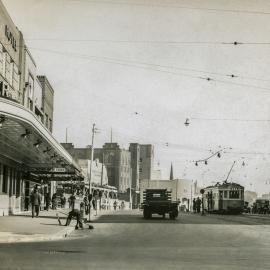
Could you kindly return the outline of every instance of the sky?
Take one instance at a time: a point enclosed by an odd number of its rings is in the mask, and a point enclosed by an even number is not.
[[[99,130],[95,137],[95,146],[100,147],[106,142],[110,142],[110,133],[112,128],[113,140],[126,149],[130,142],[149,143],[155,145],[155,165],[161,167],[164,180],[169,177],[170,164],[173,163],[174,177],[196,180],[203,186],[219,181],[225,180],[234,160],[236,162],[229,179],[261,194],[270,192],[270,77],[269,73],[270,53],[270,1],[237,0],[231,1],[197,0],[176,1],[103,0],[99,1],[75,0],[2,0],[16,25],[22,31],[27,44],[37,64],[39,74],[45,74],[55,89],[54,136],[61,142],[65,141],[65,132],[68,127],[68,141],[81,148],[91,143],[91,127],[94,122]],[[196,167],[194,161],[204,159],[222,149],[221,158],[214,157],[208,160],[208,166],[201,162]],[[190,121],[189,127],[183,125],[187,117]]]

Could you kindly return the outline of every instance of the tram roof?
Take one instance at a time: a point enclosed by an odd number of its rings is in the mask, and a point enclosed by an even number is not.
[[[232,182],[221,182],[223,183],[217,182],[215,185],[209,186],[204,189],[216,188],[221,189],[232,187],[237,187],[242,188],[244,187],[240,185],[240,184]]]

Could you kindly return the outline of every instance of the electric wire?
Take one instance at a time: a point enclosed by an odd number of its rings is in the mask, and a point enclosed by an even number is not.
[[[238,14],[241,13],[245,14],[264,15],[270,15],[270,12],[264,11],[253,10],[235,9],[227,9],[217,8],[197,7],[186,6],[174,5],[162,4],[156,3],[152,4],[144,3],[139,3],[120,1],[105,1],[85,0],[67,0],[70,2],[82,2],[89,3],[98,4],[105,5],[103,4],[116,5],[134,6],[141,7],[139,6],[154,8],[152,7],[165,8],[192,10],[196,10],[212,12],[234,13]]]
[[[141,66],[140,62],[136,62],[139,63],[136,65],[134,61],[133,63],[135,64],[131,64],[127,61],[118,60],[114,58],[96,56],[88,55],[73,53],[62,52],[48,49],[43,49],[31,47],[29,47],[33,50],[41,51],[51,53],[57,54],[65,56],[71,56],[77,58],[86,59],[90,59],[103,62],[125,66],[140,69],[151,70],[157,72],[165,73],[175,75],[197,79],[209,81],[212,81],[224,84],[229,84],[238,86],[242,87],[255,88],[262,90],[267,90],[265,91],[260,91],[265,93],[270,91],[270,88],[253,85],[246,84],[227,81],[220,80],[208,77],[204,77],[193,75],[182,73],[165,70],[156,69],[149,66]]]

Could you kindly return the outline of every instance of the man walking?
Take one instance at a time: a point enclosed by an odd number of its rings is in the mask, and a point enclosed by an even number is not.
[[[40,216],[39,215],[40,206],[41,202],[41,196],[38,191],[37,186],[34,189],[33,193],[31,195],[32,214],[32,217],[33,219],[36,213],[36,217]]]
[[[45,199],[46,207],[45,207],[47,211],[48,211],[50,207],[51,199],[49,192],[47,192],[45,196]]]

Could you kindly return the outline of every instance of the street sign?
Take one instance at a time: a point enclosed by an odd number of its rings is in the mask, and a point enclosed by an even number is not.
[[[66,168],[53,168],[49,171],[51,172],[62,173],[66,172]]]

